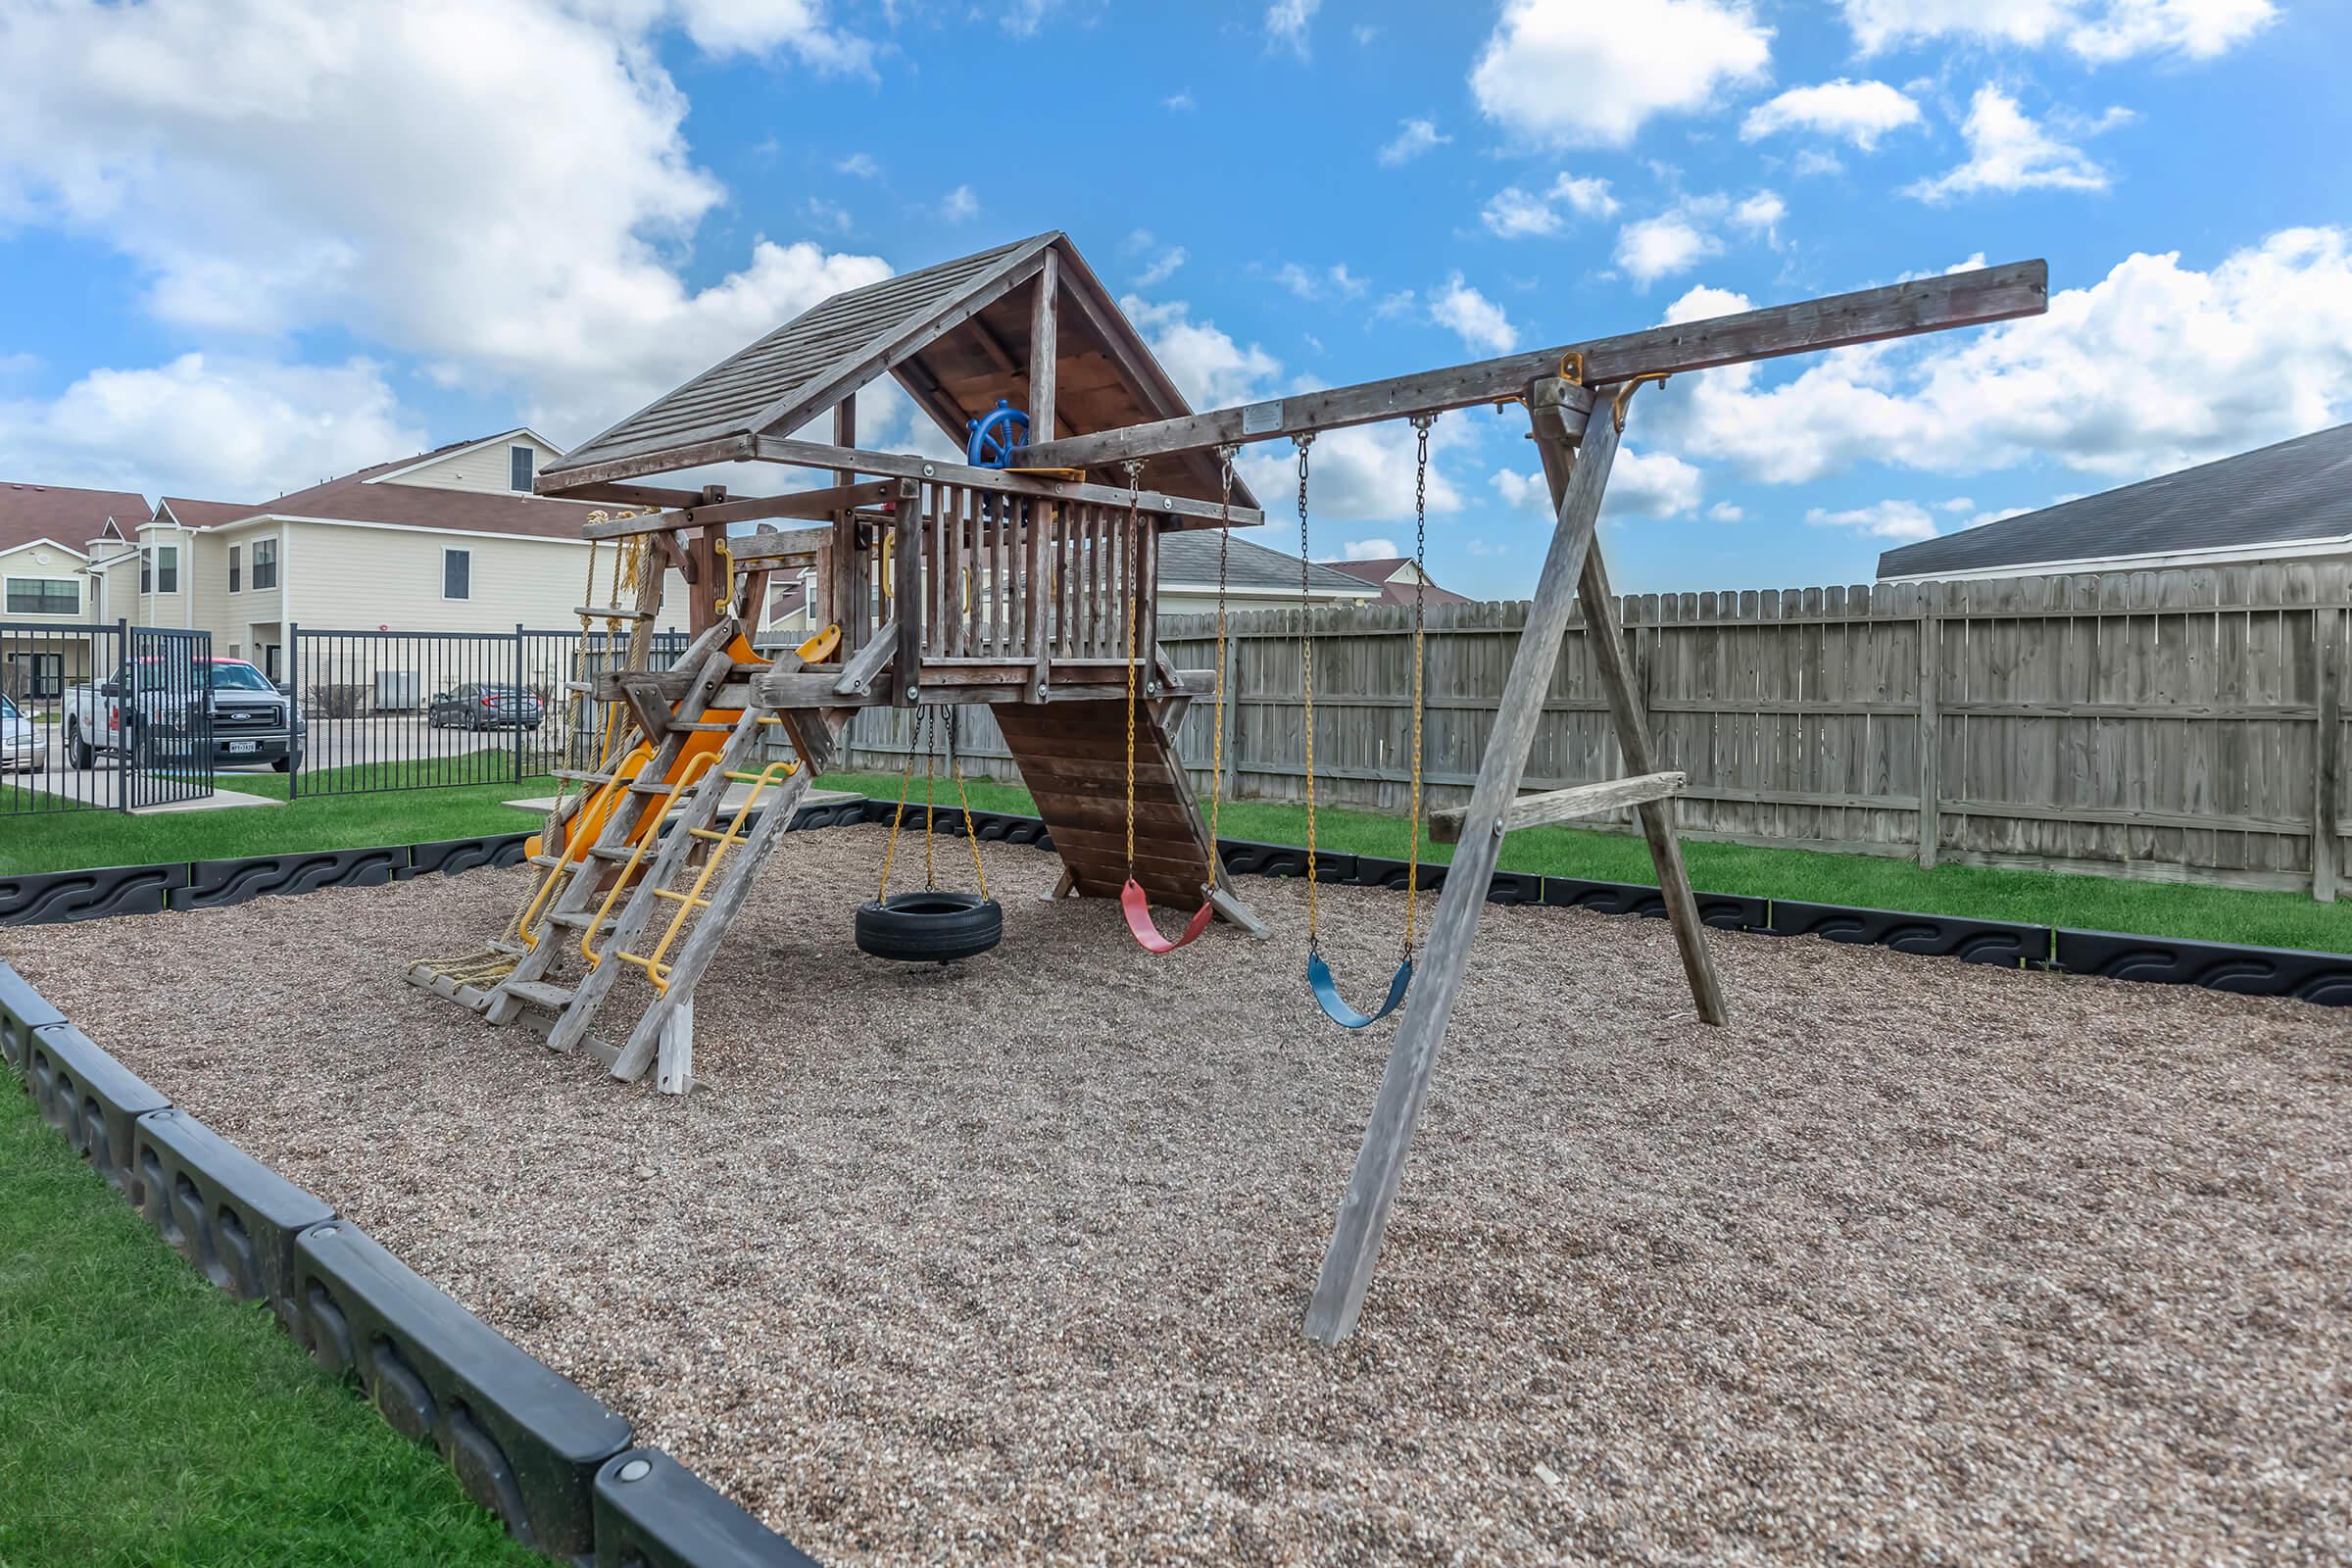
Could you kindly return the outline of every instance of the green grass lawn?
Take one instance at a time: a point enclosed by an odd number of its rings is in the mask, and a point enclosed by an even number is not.
[[[261,1307],[234,1303],[190,1268],[38,1118],[11,1075],[0,1071],[0,1564],[8,1568],[196,1568],[380,1564],[544,1564],[511,1542],[493,1517],[467,1500],[438,1455],[394,1434],[354,1391],[318,1370]]]
[[[2244,891],[2093,876],[1945,865],[1926,871],[1910,860],[1685,841],[1686,856],[1693,885],[1710,892],[2249,944],[2352,953],[2352,902],[2325,906],[2298,893]],[[1499,864],[1506,869],[1594,880],[1654,883],[1645,843],[1636,835],[1554,827],[1520,830],[1506,838]],[[1318,847],[1401,859],[1407,852],[1408,824],[1402,817],[1326,808],[1318,811]],[[1227,803],[1220,813],[1222,836],[1290,844],[1304,843],[1303,808],[1261,803]],[[1019,787],[974,780],[967,786],[975,808],[1034,813],[1031,796]],[[896,773],[828,775],[824,785],[897,799],[900,779]],[[1425,842],[1423,860],[1449,861],[1452,847]],[[952,784],[940,790],[945,802],[955,802]]]
[[[1691,842],[1685,846],[1693,882],[1705,891],[2260,945],[2352,952],[2352,902],[2321,906],[2299,893],[2244,891],[2082,875],[1943,865],[1927,872],[1910,860]],[[0,874],[327,849],[364,848],[530,829],[536,820],[502,802],[554,793],[555,780],[543,777],[489,785],[300,798],[284,806],[126,817],[112,810],[0,818]],[[1646,847],[1635,835],[1542,827],[1511,834],[1501,855],[1503,868],[1597,880],[1651,882]],[[1326,850],[1401,858],[1407,851],[1405,820],[1359,810],[1326,809],[1319,813],[1318,842]],[[1227,803],[1220,827],[1225,836],[1294,844],[1304,842],[1304,810],[1294,805]],[[976,808],[1033,812],[1032,797],[1019,787],[975,780],[968,787]],[[819,786],[895,799],[900,777],[891,773],[841,773],[818,779]],[[285,778],[273,773],[220,775],[224,787],[285,799]],[[1424,859],[1449,860],[1451,847],[1423,843]],[[941,783],[941,800],[954,802],[953,786]]]
[[[105,809],[0,816],[0,874],[19,874],[105,865],[152,863],[307,851],[376,847],[533,829],[537,818],[503,805],[505,801],[553,795],[558,781],[544,775],[484,785],[389,790],[358,795],[308,795],[282,806],[127,815]],[[219,787],[286,802],[287,779],[274,772],[219,773]],[[339,773],[324,773],[303,778],[305,791],[333,784]],[[398,769],[372,769],[378,781],[411,776]]]

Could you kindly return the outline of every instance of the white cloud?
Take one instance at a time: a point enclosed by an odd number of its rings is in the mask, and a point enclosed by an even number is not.
[[[1911,542],[1935,537],[1938,530],[1927,512],[1914,502],[1887,500],[1857,509],[1832,511],[1817,507],[1807,510],[1805,520],[1811,526],[1847,528],[1866,537],[1901,542]]]
[[[847,209],[834,202],[812,196],[806,202],[804,210],[807,220],[812,227],[837,234],[847,234],[854,227],[854,219]]]
[[[1397,135],[1380,149],[1377,161],[1384,167],[1397,167],[1409,162],[1438,147],[1451,142],[1452,137],[1438,131],[1433,121],[1425,118],[1403,120]]]
[[[2104,14],[2072,29],[2067,44],[2076,54],[2095,63],[2108,63],[2142,54],[2175,53],[2193,59],[2213,59],[2269,24],[2278,14],[2273,0],[2112,0]]]
[[[869,73],[872,47],[862,38],[840,32],[827,24],[825,0],[673,0],[666,5],[658,0],[579,0],[576,11],[644,30],[664,23],[679,25],[700,49],[713,55],[789,53],[819,70]]]
[[[808,4],[747,8],[740,18],[716,4],[563,9],[545,0],[487,7],[448,0],[380,7],[315,7],[298,0],[166,1],[137,7],[68,3],[0,13],[11,89],[0,97],[0,219],[85,235],[129,257],[145,281],[145,308],[178,333],[237,342],[324,327],[416,357],[480,393],[519,390],[528,418],[570,441],[683,380],[828,294],[888,275],[882,261],[761,239],[715,282],[690,288],[673,260],[725,193],[690,157],[681,128],[687,106],[641,29],[667,19],[712,50],[769,49],[832,69],[853,69],[861,55]]]
[[[1621,448],[1611,469],[1603,504],[1603,520],[1615,520],[1635,516],[1659,519],[1688,514],[1696,509],[1703,496],[1703,478],[1698,468],[1670,453],[1640,451],[1629,446]]]
[[[1702,110],[1725,88],[1763,77],[1768,66],[1773,29],[1758,22],[1747,0],[1509,0],[1469,79],[1485,115],[1518,136],[1549,144],[1625,145],[1653,114]]]
[[[1881,137],[1893,130],[1920,123],[1923,118],[1915,101],[1893,86],[1879,80],[1854,81],[1843,77],[1823,84],[1789,89],[1749,111],[1741,123],[1740,138],[1751,142],[1776,133],[1797,130],[1842,139],[1863,152],[1874,151]]]
[[[1508,354],[1517,344],[1517,333],[1507,319],[1501,307],[1466,283],[1461,273],[1454,272],[1430,303],[1430,319],[1454,331],[1467,347],[1494,355]]]
[[[1722,192],[1684,197],[1668,210],[1622,225],[1615,253],[1616,264],[1642,288],[1724,253],[1726,247],[1719,229],[1726,223],[1751,237],[1761,237],[1778,248],[1777,224],[1787,216],[1787,204],[1775,191],[1760,190],[1736,202]]]
[[[1188,252],[1183,246],[1170,247],[1151,263],[1136,278],[1137,287],[1154,287],[1174,274],[1188,261]]]
[[[1712,520],[1729,523],[1742,521],[1745,515],[1744,510],[1738,505],[1727,502],[1719,502],[1708,508],[1706,515]]]
[[[1968,161],[1941,175],[1906,186],[1906,193],[1933,203],[1978,192],[2039,189],[2104,190],[2111,183],[2108,172],[2077,146],[2063,140],[2025,113],[2017,99],[1995,84],[1986,83],[1976,92],[1963,128],[1969,147]],[[2093,132],[2130,119],[2127,111],[2111,110],[2103,120],[2086,128]]]
[[[2275,0],[1840,0],[1844,16],[1863,54],[1946,37],[2035,47],[2058,41],[2084,60],[2098,65],[2143,54],[2175,54],[2192,59],[2214,58],[2265,28],[2278,15]]]
[[[1342,547],[1340,559],[1352,562],[1397,559],[1403,555],[1395,541],[1386,537],[1372,537],[1348,542]]]
[[[1303,60],[1309,54],[1309,24],[1320,7],[1321,0],[1276,0],[1266,9],[1263,25],[1270,44],[1287,47]]]
[[[1183,89],[1166,97],[1162,101],[1164,108],[1178,112],[1189,111],[1197,107],[1197,102],[1190,89]]]
[[[861,151],[852,153],[837,162],[835,166],[836,172],[855,177],[870,179],[879,176],[881,167],[872,156]]]
[[[1250,402],[1259,396],[1265,384],[1280,371],[1280,363],[1255,343],[1245,348],[1211,322],[1192,320],[1187,302],[1177,301],[1154,305],[1129,294],[1119,302],[1180,390],[1196,410]]]
[[[1505,187],[1489,200],[1481,215],[1486,228],[1502,238],[1556,234],[1566,221],[1559,209],[1564,206],[1576,216],[1604,219],[1614,216],[1619,209],[1607,179],[1561,172],[1544,192],[1535,195],[1516,186]]]
[[[1410,522],[1413,515],[1415,446],[1412,428],[1398,421],[1327,430],[1317,436],[1310,449],[1310,512],[1315,520],[1337,522]],[[1247,448],[1236,464],[1250,485],[1271,508],[1296,491],[1296,452],[1288,442],[1273,442]],[[1464,502],[1449,473],[1446,455],[1471,444],[1467,420],[1443,418],[1432,430],[1427,504],[1431,515],[1460,512]],[[1318,553],[1336,554],[1339,546],[1318,544]]]
[[[1845,167],[1841,159],[1832,152],[1816,148],[1807,148],[1797,153],[1792,165],[1792,172],[1801,177],[1841,173]]]
[[[377,367],[361,359],[335,366],[297,366],[190,353],[154,368],[91,370],[51,401],[0,401],[0,447],[18,471],[74,484],[224,500],[259,500],[430,446],[422,425],[403,411]]]
[[[1352,299],[1361,296],[1370,285],[1354,275],[1345,264],[1337,264],[1319,272],[1296,263],[1287,263],[1274,273],[1277,282],[1302,300]]]
[[[1834,352],[1811,359],[1799,373],[1766,384],[1764,368],[1748,364],[1678,377],[1646,410],[1645,429],[1694,458],[1730,462],[1751,480],[1800,484],[1877,463],[1956,475],[2005,468],[2038,458],[2119,484],[2352,419],[2352,230],[2303,227],[2283,231],[2230,255],[2208,271],[2181,267],[2178,254],[2130,256],[2093,286],[2056,292],[2045,316],[1967,332]]]
[[[1751,300],[1742,294],[1700,284],[1690,289],[1668,306],[1663,316],[1664,324],[1681,324],[1691,321],[1745,313],[1755,308]]]
[[[978,199],[968,184],[959,184],[942,199],[939,210],[941,218],[951,223],[966,221],[976,216],[980,209]]]
[[[1639,451],[1629,446],[1621,448],[1613,464],[1604,495],[1602,520],[1615,521],[1630,517],[1660,519],[1691,514],[1703,499],[1704,481],[1701,470],[1671,453]],[[1509,509],[1532,516],[1549,518],[1553,514],[1548,486],[1542,473],[1502,469],[1491,474],[1489,484]]]
[[[1742,200],[1732,209],[1731,220],[1735,226],[1775,236],[1779,222],[1787,216],[1787,205],[1778,194],[1769,190],[1764,190]]]
[[[1621,229],[1615,255],[1618,264],[1643,288],[1660,278],[1687,270],[1703,260],[1722,254],[1723,242],[1705,223],[1722,211],[1719,198],[1713,212],[1690,205],[1629,223]]]

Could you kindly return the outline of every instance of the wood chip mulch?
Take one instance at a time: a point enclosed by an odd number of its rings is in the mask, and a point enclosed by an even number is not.
[[[1057,862],[1024,847],[986,851],[1007,927],[1000,952],[947,971],[893,968],[856,954],[850,912],[872,888],[882,830],[857,827],[788,840],[698,1001],[700,1091],[681,1103],[480,1022],[400,979],[409,956],[466,950],[506,921],[527,873],[480,873],[195,912],[0,932],[0,956],[157,1088],[352,1217],[440,1286],[824,1562],[842,1564],[2328,1563],[2352,1562],[2352,1015],[2294,1004],[1983,967],[1829,944],[1712,933],[1736,1022],[1697,1024],[1663,922],[1490,906],[1360,1331],[1336,1353],[1305,1342],[1298,1325],[1391,1037],[1346,1035],[1315,1015],[1301,980],[1302,887],[1244,884],[1279,935],[1259,944],[1226,930],[1168,959],[1135,949],[1106,903],[1042,904]],[[1394,963],[1401,899],[1376,890],[1325,889],[1326,952],[1353,994],[1369,999]],[[632,980],[604,1018],[618,1033],[645,998]],[[943,842],[941,880],[964,886],[970,862]]]

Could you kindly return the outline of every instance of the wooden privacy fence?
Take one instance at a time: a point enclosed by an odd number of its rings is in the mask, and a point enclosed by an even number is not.
[[[2352,677],[2352,562],[1936,583],[1624,598],[1626,634],[1663,766],[1689,773],[1676,808],[1682,831],[1696,838],[2013,867],[2064,869],[2263,888],[2301,888],[2331,901],[2352,848],[2344,687]],[[1323,802],[1400,811],[1408,799],[1411,612],[1376,608],[1247,612],[1229,617],[1228,799],[1293,800],[1304,797],[1299,636],[1314,637],[1316,770]],[[1527,607],[1506,603],[1446,606],[1429,612],[1425,774],[1432,808],[1462,804],[1473,781]],[[1579,619],[1572,627],[1531,760],[1527,788],[1552,789],[1624,771]],[[850,766],[897,768],[909,731],[903,710],[869,710],[852,729]],[[1213,616],[1164,616],[1159,641],[1179,669],[1211,666]],[[972,775],[1018,780],[993,722],[977,709],[964,714],[963,746]],[[1184,722],[1179,751],[1206,790],[1212,707],[1203,697]]]

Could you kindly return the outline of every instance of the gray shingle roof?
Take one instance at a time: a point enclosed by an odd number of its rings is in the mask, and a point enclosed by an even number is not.
[[[1277,589],[1296,594],[1300,588],[1300,559],[1254,543],[1237,531],[1233,536],[1227,563],[1227,582],[1231,587],[1258,591]],[[1213,585],[1218,580],[1216,529],[1163,532],[1159,541],[1159,579],[1163,584]],[[1343,593],[1361,598],[1378,598],[1377,590],[1360,581],[1317,564],[1307,564],[1307,582],[1315,593]]]
[[[2028,514],[1885,552],[1878,563],[1882,578],[2164,554],[2306,543],[2352,537],[2352,423]]]
[[[864,368],[987,278],[1015,267],[1059,237],[1053,232],[1016,241],[835,295],[595,437],[547,469],[550,476],[616,458],[799,423],[829,402],[827,395],[842,380],[861,381],[873,372]]]

